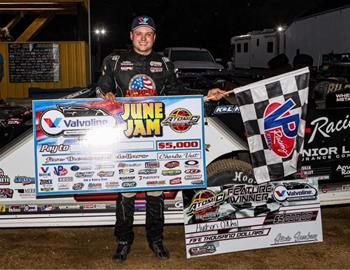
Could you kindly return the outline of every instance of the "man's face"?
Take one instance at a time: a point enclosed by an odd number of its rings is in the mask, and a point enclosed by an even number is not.
[[[156,36],[155,32],[150,27],[146,27],[142,26],[143,27],[139,27],[133,31],[130,32],[130,38],[132,42],[134,50],[138,53],[143,55],[147,55],[151,53],[154,42],[155,42]]]

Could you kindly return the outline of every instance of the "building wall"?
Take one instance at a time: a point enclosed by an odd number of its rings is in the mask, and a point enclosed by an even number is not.
[[[86,87],[90,81],[90,73],[88,57],[89,53],[87,43],[80,41],[74,41],[70,42],[53,42],[59,44],[60,52],[60,81],[55,83],[51,82],[30,83],[9,83],[8,64],[8,42],[0,42],[0,52],[3,56],[4,60],[4,77],[0,84],[0,98],[6,99],[7,98],[28,98],[28,88],[33,87],[46,89],[57,88]],[[28,43],[34,43],[33,41]],[[48,43],[47,41],[42,43]]]
[[[294,22],[289,26],[285,32],[286,38],[286,53],[291,63],[299,48],[299,54],[308,54],[313,57],[314,62],[314,66],[318,66],[321,62],[323,54],[334,53],[345,53],[350,52],[350,7],[341,9],[330,12],[308,17]]]

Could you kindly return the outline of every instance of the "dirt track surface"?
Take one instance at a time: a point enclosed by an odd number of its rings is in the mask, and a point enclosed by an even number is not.
[[[171,253],[171,258],[166,261],[161,261],[156,258],[148,247],[143,226],[136,226],[135,231],[135,241],[127,260],[123,264],[118,264],[112,261],[111,257],[115,249],[115,243],[112,227],[68,228],[14,229],[1,229],[0,238],[0,245],[1,249],[0,264],[1,269],[91,269],[226,269],[241,268],[277,269],[301,269],[306,268],[329,269],[350,268],[350,205],[342,207],[323,208],[322,212],[324,239],[323,243],[310,244],[257,250],[224,254],[187,260],[185,257],[184,230],[182,225],[169,225],[165,227],[165,242]]]

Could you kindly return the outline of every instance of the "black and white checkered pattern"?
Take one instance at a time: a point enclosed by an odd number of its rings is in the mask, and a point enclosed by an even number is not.
[[[279,180],[297,171],[298,158],[303,146],[308,94],[309,68],[305,68],[287,73],[235,89],[235,93],[245,127],[255,176],[257,183],[261,183],[274,180]],[[267,106],[272,103],[277,102],[281,104],[285,103],[289,98],[295,102],[295,106],[289,110],[290,115],[298,114],[300,119],[295,146],[291,154],[287,157],[283,158],[270,149],[265,137],[264,122],[264,113]]]

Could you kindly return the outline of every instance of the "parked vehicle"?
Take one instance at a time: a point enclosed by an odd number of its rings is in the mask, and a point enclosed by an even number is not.
[[[21,134],[25,131],[31,128],[32,124],[32,115],[31,108],[21,105],[12,105],[4,103],[0,105],[0,149]]]
[[[176,72],[181,73],[199,73],[216,71],[221,71],[225,68],[222,65],[217,63],[212,55],[208,50],[203,48],[181,47],[172,47],[164,49],[164,56],[168,57],[174,64]]]

